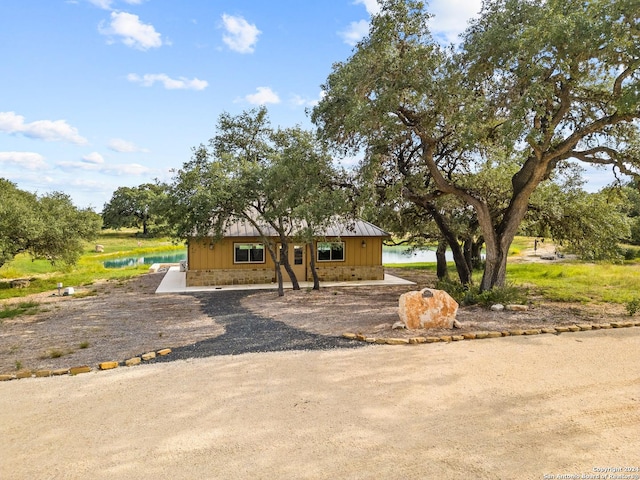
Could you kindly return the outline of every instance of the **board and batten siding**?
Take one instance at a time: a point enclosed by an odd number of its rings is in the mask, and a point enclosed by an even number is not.
[[[275,266],[268,252],[265,247],[265,263],[234,263],[234,244],[239,243],[262,243],[258,238],[252,237],[235,237],[224,239],[216,243],[207,239],[202,240],[192,239],[189,241],[188,252],[188,265],[190,270],[229,269],[274,269]]]

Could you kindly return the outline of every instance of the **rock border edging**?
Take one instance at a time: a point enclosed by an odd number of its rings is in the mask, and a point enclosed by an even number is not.
[[[0,381],[6,381],[27,378],[37,378],[67,375],[73,376],[98,370],[99,371],[115,369],[121,366],[132,366],[141,364],[144,361],[148,361],[154,359],[158,356],[164,356],[171,353],[171,348],[165,348],[156,351],[152,351],[138,356],[127,359],[121,362],[113,361],[100,362],[97,369],[84,365],[67,368],[53,370],[49,369],[35,370],[37,371],[27,370],[21,371],[14,374],[0,374]]]
[[[562,326],[526,329],[517,329],[501,331],[487,331],[467,332],[455,335],[425,336],[418,336],[406,338],[390,337],[371,337],[360,334],[348,332],[343,333],[342,337],[346,339],[360,341],[373,344],[398,345],[414,345],[418,344],[443,342],[447,343],[455,341],[471,340],[489,338],[499,338],[511,336],[515,336],[545,334],[554,334],[558,335],[562,333],[604,329],[619,328],[640,327],[640,321],[629,321],[627,322],[593,323],[578,324]]]

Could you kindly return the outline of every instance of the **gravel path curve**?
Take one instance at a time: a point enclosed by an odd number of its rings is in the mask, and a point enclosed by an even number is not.
[[[300,330],[281,322],[254,314],[242,306],[242,299],[253,292],[246,291],[229,291],[212,294],[192,294],[201,301],[204,312],[226,329],[224,334],[189,345],[172,349],[171,355],[159,357],[154,361],[163,362],[220,355],[235,355],[249,353],[308,350],[327,350],[339,348],[362,348],[365,344],[348,340],[341,337],[320,335]]]

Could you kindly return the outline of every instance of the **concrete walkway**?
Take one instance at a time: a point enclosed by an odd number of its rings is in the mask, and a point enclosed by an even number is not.
[[[179,266],[172,266],[167,271],[155,294],[178,293],[187,293],[209,291],[252,290],[278,289],[276,283],[265,284],[243,285],[200,286],[186,287],[186,273],[180,271]],[[415,285],[415,283],[386,273],[383,280],[352,281],[348,282],[321,282],[321,287],[340,287],[383,286]],[[313,288],[313,282],[299,282],[301,288]],[[284,282],[284,289],[291,289],[293,285],[289,282]]]

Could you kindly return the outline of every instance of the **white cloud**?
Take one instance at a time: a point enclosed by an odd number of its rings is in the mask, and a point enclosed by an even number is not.
[[[111,10],[112,6],[115,2],[115,0],[88,0],[89,2],[97,7],[107,10]],[[146,0],[124,0],[125,3],[132,5],[138,5],[144,2]]]
[[[71,126],[64,120],[58,120],[54,121],[48,120],[40,120],[29,123],[25,123],[25,116],[18,115],[13,112],[0,112],[0,130],[12,134],[21,134],[30,138],[38,139],[46,141],[66,141],[77,144],[84,144],[89,143],[84,137],[80,136],[77,129]]]
[[[142,77],[136,74],[130,74],[126,77],[130,82],[137,83],[145,87],[151,87],[157,82],[162,83],[165,89],[172,90],[180,89],[189,90],[204,90],[208,85],[207,81],[196,78],[192,79],[188,79],[184,77],[180,77],[177,79],[173,79],[162,72],[161,74],[145,74]]]
[[[82,161],[89,164],[96,165],[100,165],[104,163],[104,159],[102,155],[97,152],[94,152],[82,157]]]
[[[344,39],[342,40],[349,45],[354,46],[363,38],[369,33],[369,22],[366,20],[361,20],[357,22],[351,22],[348,28],[344,31],[340,32],[340,36]]]
[[[226,32],[223,36],[224,43],[232,50],[241,53],[253,53],[258,36],[262,32],[253,24],[249,24],[244,18],[240,17],[223,14],[222,18]]]
[[[370,15],[374,15],[380,12],[380,5],[377,0],[355,0],[354,4],[363,4]]]
[[[322,90],[316,99],[310,98],[306,98],[300,95],[294,94],[289,102],[294,106],[299,107],[315,107],[324,96],[324,92]]]
[[[114,0],[88,0],[89,2],[95,6],[109,11]]]
[[[244,97],[244,100],[250,103],[255,105],[276,104],[280,103],[280,97],[268,87],[258,87],[255,94],[250,94]]]
[[[30,170],[40,170],[46,168],[46,163],[44,157],[38,153],[30,152],[0,152],[0,163],[11,164],[18,166],[18,167]]]
[[[79,170],[118,176],[131,175],[142,175],[150,173],[152,170],[145,166],[133,163],[129,164],[106,164],[87,161],[87,157],[84,157],[82,161],[62,161],[57,163],[56,166],[66,171],[75,172]]]
[[[150,48],[157,48],[163,45],[163,41],[160,35],[152,25],[142,23],[137,15],[124,12],[111,12],[111,22],[109,26],[105,27],[102,21],[98,28],[100,33],[107,36],[115,36],[120,37],[121,41],[127,46],[141,50],[147,50]]]
[[[430,21],[430,28],[435,37],[441,38],[447,43],[457,43],[459,40],[458,35],[466,29],[468,21],[479,13],[482,5],[482,0],[441,0],[439,1],[430,3],[428,9],[434,16]]]
[[[141,148],[132,143],[122,139],[115,138],[110,140],[107,146],[110,150],[115,151],[121,153],[125,153],[142,152],[147,153],[149,150]]]

